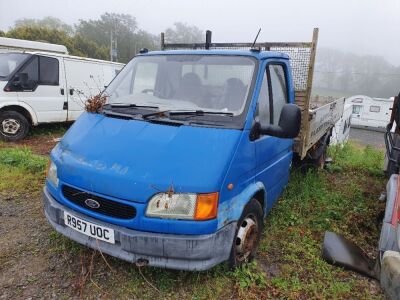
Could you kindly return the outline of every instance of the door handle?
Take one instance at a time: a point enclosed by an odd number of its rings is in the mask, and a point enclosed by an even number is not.
[[[72,96],[74,94],[74,90],[72,87],[69,91],[69,94]]]
[[[65,92],[64,88],[61,88],[60,91],[61,95],[64,95],[65,93]]]

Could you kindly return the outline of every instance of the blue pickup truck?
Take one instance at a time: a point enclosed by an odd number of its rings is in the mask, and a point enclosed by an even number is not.
[[[317,34],[317,29],[311,43],[218,44],[210,42],[209,35],[205,44],[166,44],[162,40],[162,50],[151,52],[144,50],[130,61],[104,92],[108,100],[98,113],[84,113],[72,126],[51,153],[51,159],[43,195],[46,218],[55,230],[81,244],[133,263],[184,270],[204,270],[226,260],[233,267],[253,259],[263,231],[263,221],[288,182],[290,169],[294,155],[299,159],[307,158],[319,162],[324,155],[332,127],[343,109],[341,100],[326,104],[315,110],[310,110],[310,95]]]

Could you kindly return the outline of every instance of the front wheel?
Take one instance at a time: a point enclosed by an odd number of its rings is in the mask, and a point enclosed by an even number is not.
[[[252,260],[255,256],[263,230],[263,211],[261,205],[256,199],[252,199],[245,207],[241,216],[238,222],[229,260],[229,266],[233,268],[241,265]]]
[[[29,131],[30,127],[28,120],[24,117],[21,113],[13,111],[5,111],[0,113],[0,139],[4,141],[11,141],[11,142],[20,140],[26,137]]]

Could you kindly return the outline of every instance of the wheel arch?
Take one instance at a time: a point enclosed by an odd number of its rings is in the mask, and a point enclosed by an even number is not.
[[[218,211],[218,229],[219,229],[232,222],[235,222],[239,220],[245,207],[253,197],[261,204],[265,217],[267,209],[266,205],[267,201],[266,196],[266,190],[264,184],[261,182],[256,182],[246,187],[242,192],[231,199],[224,202],[220,204]]]
[[[38,123],[37,117],[35,113],[31,107],[26,104],[22,103],[4,103],[0,105],[0,113],[6,111],[15,111],[21,113],[27,119],[31,126],[32,125],[37,125]]]

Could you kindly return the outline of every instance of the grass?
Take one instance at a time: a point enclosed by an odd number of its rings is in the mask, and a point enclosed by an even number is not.
[[[40,124],[39,126],[32,128],[29,134],[29,136],[33,137],[44,136],[62,136],[68,129],[71,125],[71,123],[51,123],[47,124]]]
[[[76,279],[82,269],[93,269],[89,279],[84,282],[83,296],[89,298],[101,295],[106,298],[172,299],[226,299],[236,298],[257,299],[276,298],[287,299],[330,298],[345,299],[349,298],[368,299],[382,299],[377,283],[356,274],[328,264],[320,258],[324,231],[329,230],[339,233],[354,241],[368,253],[373,254],[377,246],[380,228],[376,220],[377,216],[384,208],[377,200],[387,181],[382,175],[383,153],[370,147],[363,148],[348,144],[343,147],[330,148],[330,155],[335,161],[324,171],[311,170],[303,174],[301,170],[293,170],[288,186],[266,220],[265,229],[256,261],[235,270],[230,270],[222,264],[206,272],[191,272],[173,271],[154,268],[143,268],[139,269],[131,264],[105,255],[106,263],[99,253],[95,254],[91,264],[92,251],[71,241],[60,235],[53,232],[48,237],[50,245],[46,251],[61,262],[68,261],[67,265],[62,265],[68,278]],[[31,154],[30,150],[0,149],[0,191],[11,188],[18,190],[27,184],[25,174],[43,179],[43,173],[46,163],[46,158]],[[5,173],[10,174],[13,181],[9,186],[2,184]],[[36,180],[33,185],[36,189],[41,189],[42,181]]]
[[[19,168],[19,169],[33,173],[39,173],[45,171],[48,160],[47,158],[39,155],[32,154],[31,149],[24,147],[26,148],[0,148],[0,164]]]

